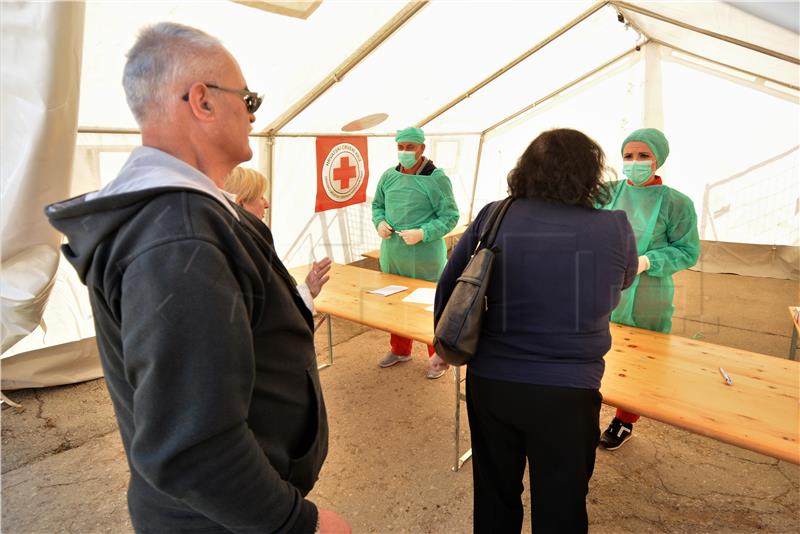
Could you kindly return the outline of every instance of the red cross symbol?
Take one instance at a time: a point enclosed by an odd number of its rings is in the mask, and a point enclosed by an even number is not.
[[[349,156],[343,156],[340,160],[340,168],[333,168],[333,179],[339,181],[341,189],[345,190],[349,189],[349,183],[351,179],[355,179],[357,177],[356,172],[356,167],[349,164]]]

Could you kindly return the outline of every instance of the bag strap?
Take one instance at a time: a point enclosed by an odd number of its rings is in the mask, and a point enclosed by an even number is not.
[[[481,235],[473,253],[477,253],[479,249],[483,246],[490,249],[494,244],[495,239],[500,225],[508,208],[515,198],[509,196],[499,202],[490,215],[485,228]]]

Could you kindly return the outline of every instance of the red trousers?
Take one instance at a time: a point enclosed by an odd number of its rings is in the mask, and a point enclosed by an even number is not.
[[[624,411],[618,408],[616,412],[615,417],[626,423],[635,423],[639,420],[640,416],[639,415]]]
[[[390,342],[392,351],[395,355],[402,356],[407,356],[411,354],[413,339],[405,338],[391,333]],[[430,358],[435,352],[433,345],[428,345],[428,354]]]

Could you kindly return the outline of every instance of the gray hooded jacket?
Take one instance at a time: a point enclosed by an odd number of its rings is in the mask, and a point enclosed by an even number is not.
[[[112,398],[131,472],[127,499],[134,527],[138,532],[313,532],[317,519],[316,506],[303,498],[313,487],[327,452],[327,419],[317,371],[311,315],[297,291],[295,282],[275,253],[270,232],[260,221],[227,200],[208,177],[176,158],[153,148],[139,147],[133,153],[117,178],[101,191],[48,206],[45,211],[52,224],[69,238],[62,250],[88,288],[106,382]]]

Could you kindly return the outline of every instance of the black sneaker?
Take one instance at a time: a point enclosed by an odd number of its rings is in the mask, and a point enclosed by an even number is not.
[[[626,423],[615,417],[614,417],[608,428],[602,433],[599,445],[606,450],[615,450],[619,448],[632,437],[632,433],[633,423]]]

